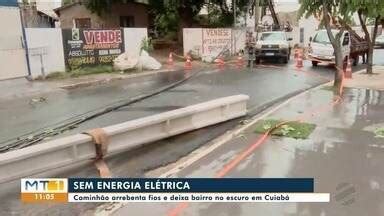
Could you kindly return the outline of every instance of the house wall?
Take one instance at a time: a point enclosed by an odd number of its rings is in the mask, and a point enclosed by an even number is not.
[[[134,28],[135,27],[147,28],[148,26],[148,18],[149,20],[148,14],[148,10],[146,6],[142,4],[117,4],[113,5],[111,10],[113,14],[117,14],[117,16],[113,17],[108,24],[111,25],[119,26],[120,24],[120,16],[134,16],[135,24]]]
[[[74,24],[73,20],[77,18],[91,18],[91,28],[111,28],[120,27],[120,16],[134,16],[135,23],[135,27],[148,27],[148,14],[146,6],[142,4],[119,4],[113,5],[109,14],[100,16],[90,11],[83,5],[78,4],[62,10],[60,10],[60,16],[59,16],[61,28],[72,28]]]

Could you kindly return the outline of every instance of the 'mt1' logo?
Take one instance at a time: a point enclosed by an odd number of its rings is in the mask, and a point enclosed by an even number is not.
[[[44,179],[22,179],[21,182],[21,191],[24,192],[66,192],[67,184],[67,179],[54,179],[46,178]]]

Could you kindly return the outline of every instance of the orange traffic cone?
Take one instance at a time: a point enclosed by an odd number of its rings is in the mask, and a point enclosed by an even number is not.
[[[238,68],[240,68],[244,66],[244,62],[242,54],[239,52],[238,55],[236,64]]]
[[[184,70],[185,69],[189,70],[192,69],[192,65],[191,58],[188,54],[186,57],[186,61],[184,66]]]
[[[341,74],[341,83],[339,87],[339,93],[338,91],[340,98],[342,96],[344,88],[344,79],[346,78],[343,72]]]
[[[352,71],[351,62],[349,58],[347,60],[347,66],[345,70],[345,78],[352,78]]]
[[[167,60],[167,62],[169,67],[172,67],[174,64],[173,59],[173,55],[171,51],[169,54],[168,62]]]
[[[303,54],[302,49],[298,49],[297,57],[296,62],[296,68],[297,68],[299,69],[303,67]]]
[[[217,66],[221,68],[225,65],[225,63],[223,57],[220,55],[215,61]]]
[[[294,56],[295,62],[297,60],[298,56],[298,51],[299,53],[298,48],[295,48],[294,52]]]

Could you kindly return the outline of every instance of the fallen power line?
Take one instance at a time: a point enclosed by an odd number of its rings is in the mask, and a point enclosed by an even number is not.
[[[97,110],[85,113],[81,115],[70,118],[55,125],[50,128],[45,128],[41,129],[35,133],[31,133],[25,134],[2,143],[1,142],[0,153],[3,153],[12,150],[23,148],[37,143],[45,139],[62,133],[68,130],[75,128],[80,124],[105,114],[118,109],[132,104],[141,101],[145,99],[159,94],[170,89],[177,87],[191,78],[197,75],[200,71],[195,71],[188,76],[178,81],[158,89],[149,93],[140,95],[108,105],[104,108]]]

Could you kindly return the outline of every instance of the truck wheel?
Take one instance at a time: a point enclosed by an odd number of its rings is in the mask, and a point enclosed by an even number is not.
[[[316,67],[317,65],[318,67],[318,62],[316,61],[312,61],[312,66]]]
[[[289,60],[289,59],[288,55],[287,57],[283,57],[283,63],[287,64]]]
[[[260,58],[256,58],[255,60],[256,64],[260,64]]]
[[[353,66],[357,66],[359,61],[359,56],[358,56],[354,58],[353,59]]]
[[[291,53],[291,49],[289,49],[288,56],[288,60],[290,60]]]

